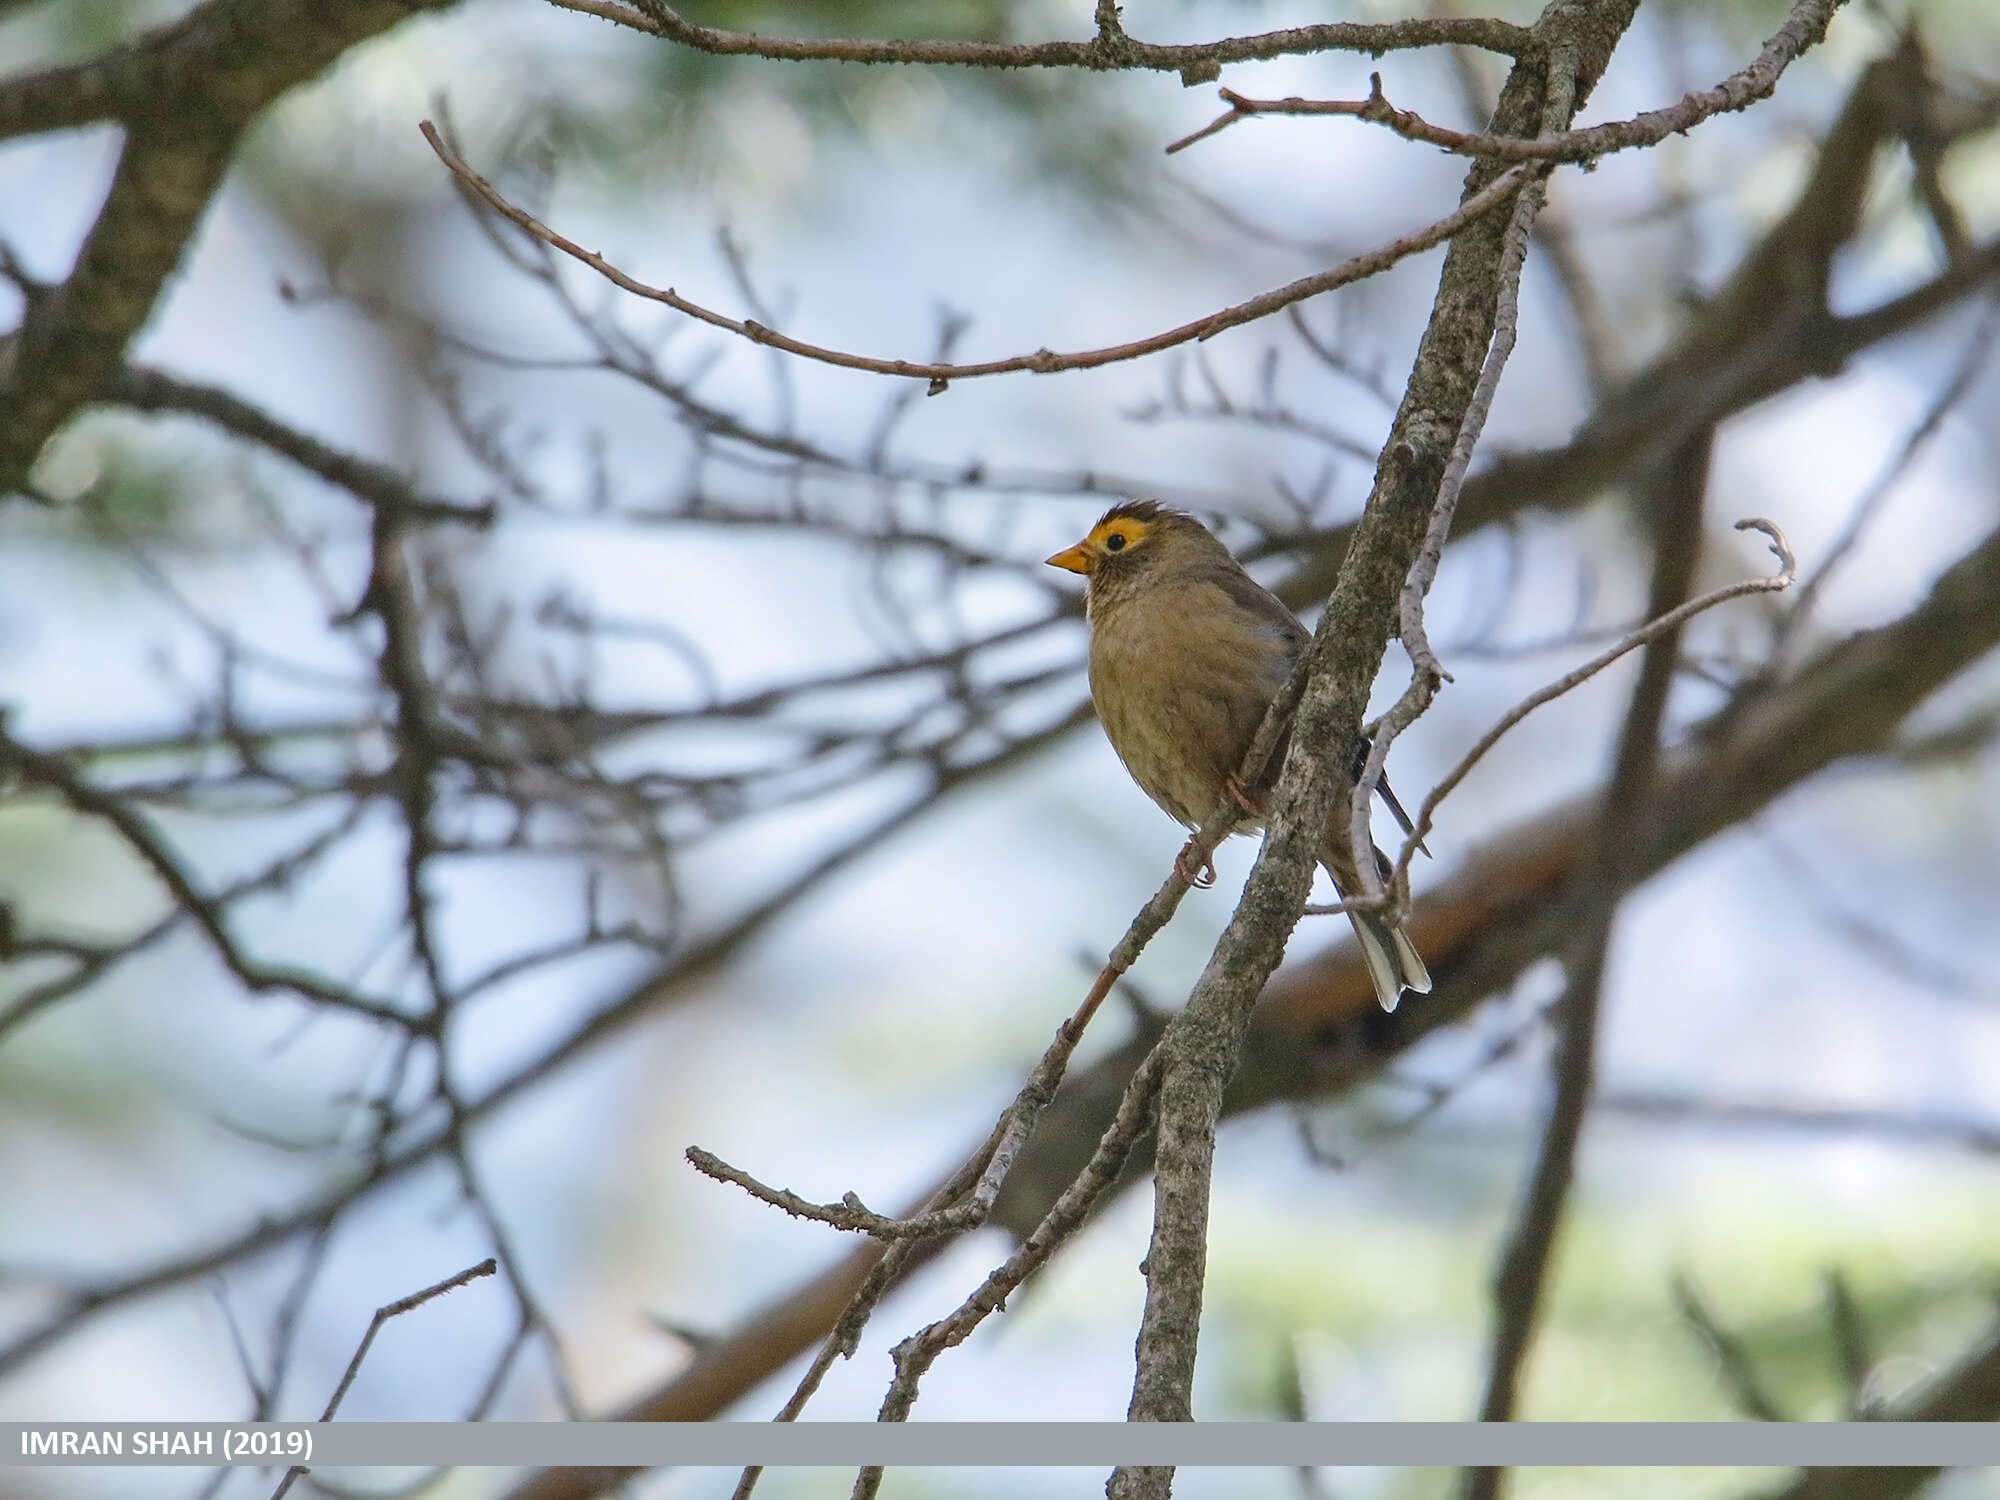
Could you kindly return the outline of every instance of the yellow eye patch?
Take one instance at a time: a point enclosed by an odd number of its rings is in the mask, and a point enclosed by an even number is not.
[[[1107,553],[1117,553],[1144,540],[1150,528],[1149,523],[1130,517],[1118,517],[1094,527],[1087,543],[1095,549]]]
[[[1101,560],[1124,552],[1146,540],[1160,511],[1157,502],[1140,501],[1121,504],[1105,514],[1092,528],[1084,540],[1046,560],[1048,565],[1087,575],[1093,572]]]

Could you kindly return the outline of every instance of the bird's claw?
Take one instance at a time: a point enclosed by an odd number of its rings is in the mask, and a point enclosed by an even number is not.
[[[1180,877],[1191,887],[1205,889],[1213,886],[1217,879],[1217,873],[1211,859],[1204,858],[1197,864],[1192,863],[1196,842],[1192,837],[1176,857],[1175,868]]]

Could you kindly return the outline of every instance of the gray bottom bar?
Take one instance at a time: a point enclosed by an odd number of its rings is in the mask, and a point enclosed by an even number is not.
[[[212,1465],[220,1463],[333,1466],[850,1466],[972,1467],[1160,1465],[1191,1466],[1940,1466],[2000,1466],[2000,1425],[1989,1423],[1189,1423],[702,1423],[698,1424],[361,1422],[325,1424],[0,1424],[0,1465]]]
[[[662,1464],[803,1466],[863,1464],[944,1468],[1158,1464],[1221,1466],[1500,1464],[1507,1466],[1869,1466],[1986,1466],[2000,1463],[2000,1424],[1969,1422],[1192,1422],[1177,1424],[1114,1422],[687,1422],[344,1422],[32,1424],[0,1424],[0,1464],[311,1464],[316,1468],[395,1466],[561,1466],[565,1468],[648,1468]]]

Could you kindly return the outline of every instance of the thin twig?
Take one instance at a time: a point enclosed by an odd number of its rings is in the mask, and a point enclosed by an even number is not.
[[[125,799],[82,778],[64,760],[36,751],[12,737],[0,719],[0,770],[12,770],[26,784],[53,791],[72,811],[105,822],[161,884],[177,906],[202,933],[220,961],[253,994],[287,990],[307,999],[398,1026],[407,1025],[409,1020],[385,1002],[362,995],[305,970],[261,964],[244,953],[229,925],[223,902],[199,889],[195,876],[153,823]]]
[[[1518,56],[1531,44],[1528,30],[1498,19],[1439,17],[1376,23],[1333,22],[1195,44],[1147,44],[1101,26],[1094,40],[1014,44],[977,41],[913,39],[806,39],[777,37],[696,25],[659,0],[550,0],[558,7],[596,16],[714,55],[760,57],[771,60],[951,65],[992,68],[1078,68],[1092,70],[1141,70],[1180,73],[1190,84],[1214,79],[1223,64],[1339,50],[1380,55],[1386,51],[1446,45],[1475,47]]]
[[[1499,720],[1428,794],[1415,816],[1415,831],[1406,841],[1396,864],[1393,885],[1403,880],[1421,839],[1431,831],[1436,808],[1461,782],[1498,741],[1536,709],[1568,693],[1635,648],[1647,644],[1699,614],[1734,599],[1761,592],[1780,592],[1791,586],[1796,574],[1796,561],[1780,527],[1766,518],[1747,518],[1734,524],[1737,530],[1757,530],[1770,539],[1770,550],[1780,560],[1778,574],[1723,586],[1686,603],[1638,628],[1580,667],[1529,695]]]
[[[1428,709],[1442,683],[1452,679],[1431,647],[1425,623],[1424,601],[1434,583],[1467,474],[1502,374],[1517,340],[1519,287],[1535,220],[1544,198],[1544,182],[1539,178],[1526,184],[1516,201],[1503,242],[1493,336],[1478,381],[1447,460],[1421,548],[1403,584],[1398,601],[1398,632],[1413,668],[1409,686],[1374,730],[1352,799],[1348,838],[1360,884],[1359,897],[1379,900],[1384,893],[1370,829],[1373,794],[1382,781],[1391,747],[1402,732]],[[1406,899],[1405,886],[1392,888],[1400,905]]]
[[[1652,146],[1720,114],[1740,111],[1770,94],[1791,62],[1822,38],[1833,15],[1847,0],[1798,0],[1784,24],[1768,39],[1756,60],[1711,88],[1691,92],[1672,105],[1613,122],[1526,138],[1462,132],[1433,124],[1412,112],[1394,107],[1384,96],[1380,73],[1372,74],[1370,95],[1364,100],[1315,100],[1296,96],[1271,100],[1251,99],[1225,87],[1218,92],[1230,109],[1208,125],[1170,144],[1165,151],[1174,154],[1243,120],[1257,115],[1350,117],[1380,125],[1409,140],[1433,145],[1460,155],[1518,161],[1578,162],[1625,150]]]
[[[715,1180],[739,1186],[754,1197],[789,1214],[880,1239],[899,1239],[947,1232],[957,1222],[946,1217],[952,1210],[908,1219],[879,1214],[867,1208],[855,1193],[847,1193],[839,1203],[815,1203],[785,1189],[771,1187],[699,1146],[690,1146],[682,1153],[691,1166]]]
[[[1753,1421],[1786,1421],[1783,1411],[1768,1394],[1743,1343],[1712,1315],[1689,1276],[1677,1272],[1670,1280],[1670,1291],[1677,1311],[1716,1356],[1718,1374],[1730,1392],[1738,1408]]]
[[[685,1158],[705,1175],[737,1186],[789,1214],[891,1242],[964,1232],[984,1222],[1009,1172],[1057,1087],[1092,1018],[1150,941],[1171,918],[1190,886],[1181,871],[1205,861],[1241,815],[1232,801],[1225,808],[1193,841],[1167,879],[1132,921],[1075,1012],[1059,1026],[1056,1035],[984,1143],[961,1171],[962,1182],[940,1193],[918,1214],[899,1218],[876,1214],[850,1192],[837,1204],[817,1204],[785,1189],[773,1188],[697,1146],[686,1149]]]
[[[1385,775],[1387,758],[1397,737],[1423,714],[1449,675],[1429,643],[1423,604],[1433,584],[1453,525],[1464,482],[1504,370],[1517,339],[1519,288],[1536,219],[1545,198],[1545,178],[1528,182],[1515,204],[1501,246],[1492,334],[1479,375],[1444,466],[1421,545],[1397,596],[1398,632],[1412,667],[1407,688],[1373,731],[1349,808],[1348,843],[1361,897],[1379,901],[1387,894],[1399,908],[1408,903],[1407,867],[1393,867],[1386,892],[1370,828],[1373,794]],[[1556,133],[1575,111],[1574,59],[1567,56],[1551,60],[1550,79],[1541,114],[1542,134]],[[1421,847],[1421,834],[1411,833]]]
[[[1850,509],[1841,529],[1816,568],[1801,582],[1797,594],[1779,624],[1773,652],[1774,665],[1809,619],[1825,587],[1859,542],[1862,535],[1922,451],[1974,385],[1995,346],[2000,330],[2000,301],[1988,301],[1952,373],[1893,456]]]
[[[900,1342],[893,1351],[895,1374],[878,1413],[878,1421],[904,1421],[914,1403],[922,1376],[945,1350],[963,1342],[991,1313],[1004,1309],[1006,1300],[1079,1227],[1106,1191],[1115,1183],[1150,1122],[1162,1070],[1161,1052],[1155,1047],[1135,1072],[1112,1119],[1089,1159],[1014,1253],[951,1313]],[[873,1500],[884,1471],[877,1466],[859,1471],[851,1500]]]
[[[496,1274],[498,1261],[490,1257],[419,1291],[378,1307],[318,1420],[321,1424],[332,1421],[382,1327],[388,1322],[473,1281]],[[300,1476],[308,1471],[301,1465],[289,1468],[272,1494],[271,1500],[281,1500]]]
[[[735,319],[679,295],[673,288],[658,288],[635,278],[551,228],[510,201],[447,145],[435,125],[426,119],[419,128],[443,164],[490,208],[530,235],[591,268],[622,289],[755,343],[836,367],[926,381],[935,395],[952,381],[1015,372],[1052,373],[1126,361],[1213,336],[1276,313],[1293,304],[1380,273],[1401,260],[1441,244],[1510,198],[1530,174],[1528,168],[1514,168],[1470,197],[1453,212],[1382,247],[1194,321],[1126,343],[1066,353],[1043,348],[1032,353],[967,364],[877,358],[805,342],[753,321]]]

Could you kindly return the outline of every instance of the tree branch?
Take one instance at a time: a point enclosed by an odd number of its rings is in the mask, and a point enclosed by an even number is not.
[[[1922,285],[1861,314],[1835,315],[1826,298],[1834,258],[1857,231],[1878,150],[1940,91],[1915,48],[1906,47],[1866,68],[1822,141],[1815,168],[1787,211],[1662,354],[1602,398],[1567,443],[1534,452],[1502,455],[1466,482],[1456,518],[1458,536],[1530,510],[1557,513],[1578,508],[1630,473],[1662,460],[1689,436],[1806,380],[1834,375],[1855,355],[1926,320],[2000,278],[2000,238],[1990,241]],[[1354,528],[1328,531],[1279,591],[1296,608],[1326,597]]]
[[[1458,154],[1515,161],[1579,162],[1624,150],[1654,145],[1722,113],[1736,112],[1769,95],[1792,62],[1822,39],[1833,15],[1847,0],[1797,0],[1787,19],[1750,64],[1709,89],[1690,92],[1673,105],[1642,113],[1629,119],[1534,137],[1514,137],[1462,132],[1431,124],[1412,112],[1395,108],[1383,94],[1380,73],[1371,75],[1371,92],[1366,100],[1252,99],[1224,87],[1219,93],[1231,110],[1200,130],[1166,147],[1173,154],[1241,120],[1256,115],[1351,117],[1382,125],[1407,139],[1436,146]]]
[[[1293,304],[1380,273],[1401,260],[1441,244],[1509,199],[1528,176],[1527,168],[1516,168],[1468,195],[1456,211],[1383,247],[1185,324],[1121,344],[1064,353],[1048,349],[972,363],[877,358],[806,342],[756,322],[732,318],[663,288],[642,282],[547,226],[510,201],[452,150],[431,120],[419,128],[441,161],[478,199],[525,232],[591,268],[623,290],[760,345],[839,368],[928,381],[931,394],[939,394],[954,380],[1022,372],[1046,374],[1123,362],[1210,337],[1276,313]]]
[[[131,853],[164,888],[174,906],[199,928],[217,958],[252,995],[284,990],[308,1000],[396,1026],[406,1026],[410,1022],[390,1004],[342,986],[306,970],[264,965],[246,955],[230,930],[223,901],[200,890],[187,866],[147,818],[124,800],[88,782],[60,759],[40,753],[12,738],[0,720],[0,769],[14,773],[26,784],[52,791],[71,811],[107,823]]]
[[[1796,578],[1796,561],[1782,532],[1771,521],[1752,517],[1735,523],[1735,530],[1758,530],[1771,539],[1771,552],[1779,559],[1778,573],[1725,585],[1679,605],[1627,633],[1598,655],[1525,697],[1483,734],[1421,802],[1391,878],[1400,882],[1431,829],[1436,810],[1502,738],[1537,709],[1564,696],[1639,646],[1649,646],[1668,634],[1677,638],[1681,627],[1692,618],[1723,603],[1757,593],[1774,593],[1786,591]]]
[[[0,84],[0,137],[112,118],[126,125],[126,138],[108,194],[67,279],[30,302],[20,325],[0,351],[0,495],[19,488],[45,442],[111,376],[129,340],[142,328],[229,165],[244,130],[269,102],[323,71],[342,53],[420,10],[443,8],[453,0],[351,0],[333,7],[306,0],[210,0],[182,19],[96,60]]]
[[[443,521],[489,527],[497,514],[495,504],[469,505],[420,493],[411,481],[385,465],[337,449],[278,420],[263,409],[224,388],[183,379],[156,368],[122,364],[99,394],[99,399],[145,413],[183,415],[203,419],[230,434],[273,452],[374,508],[396,512],[415,522]]]
[[[490,1257],[430,1286],[377,1308],[335,1389],[317,1420],[322,1424],[332,1421],[381,1329],[385,1324],[475,1280],[494,1275],[499,1267],[496,1259]],[[272,1494],[271,1500],[283,1500],[297,1479],[308,1471],[304,1465],[289,1468]]]
[[[1379,55],[1391,50],[1437,46],[1470,46],[1515,56],[1531,44],[1529,31],[1496,19],[1431,17],[1384,23],[1325,23],[1196,44],[1163,45],[1138,42],[1121,29],[1100,28],[1093,40],[1011,44],[980,41],[901,39],[802,39],[771,37],[697,25],[658,0],[552,0],[558,7],[586,13],[716,56],[757,56],[768,60],[951,65],[992,68],[1079,68],[1099,71],[1141,70],[1179,73],[1190,85],[1214,79],[1224,64],[1339,50]]]

